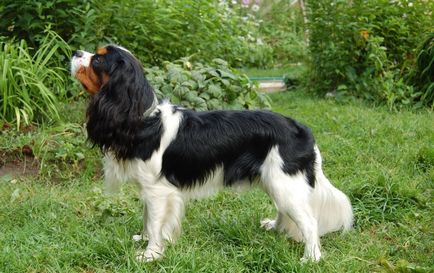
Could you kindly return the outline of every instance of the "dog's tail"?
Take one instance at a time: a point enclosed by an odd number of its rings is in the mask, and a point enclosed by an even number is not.
[[[315,162],[315,175],[316,179],[314,189],[310,200],[310,204],[315,218],[316,218],[318,226],[318,234],[321,236],[327,233],[342,230],[347,231],[352,227],[353,221],[353,210],[349,198],[344,193],[333,186],[325,176],[322,170],[322,159],[318,147],[315,146],[316,159]]]

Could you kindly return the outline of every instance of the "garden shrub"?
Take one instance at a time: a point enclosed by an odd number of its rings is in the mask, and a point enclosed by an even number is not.
[[[414,68],[411,72],[409,76],[408,82],[417,88],[421,94],[420,97],[420,102],[429,106],[433,109],[434,107],[434,31],[427,36],[427,37],[422,43],[418,51],[416,62]]]
[[[232,8],[226,3],[209,0],[204,1],[188,0],[165,0],[163,1],[125,1],[121,5],[117,4],[111,25],[116,25],[113,36],[115,41],[121,44],[126,43],[128,47],[147,63],[158,64],[164,61],[171,61],[194,54],[194,58],[206,62],[218,57],[226,60],[233,66],[262,64],[267,61],[267,45],[257,44],[256,24],[252,18],[243,18]]]
[[[19,39],[24,39],[31,48],[37,49],[45,36],[44,31],[48,25],[63,38],[68,41],[78,29],[76,28],[81,22],[81,17],[75,15],[77,11],[85,9],[86,5],[90,5],[90,1],[66,0],[22,0],[18,1],[12,0],[1,0],[0,5],[0,35],[11,37],[15,37]]]
[[[144,64],[165,65],[164,69],[148,69],[150,76],[156,73],[170,82],[162,89],[165,97],[170,97],[175,101],[197,109],[248,108],[268,106],[268,101],[261,95],[256,93],[246,77],[238,74],[224,61],[214,61],[215,57],[224,57],[232,66],[253,65],[265,66],[270,62],[271,50],[269,46],[260,43],[257,29],[259,24],[251,17],[244,18],[230,2],[184,0],[138,1],[127,0],[121,2],[113,0],[25,0],[19,1],[5,0],[0,2],[0,25],[6,27],[0,29],[0,68],[1,118],[18,126],[23,122],[59,120],[58,102],[77,97],[70,85],[71,81],[68,71],[71,49],[82,48],[92,52],[96,47],[109,43],[116,43],[129,48]],[[190,60],[201,61],[212,65],[194,63],[194,70],[179,70],[181,74],[191,78],[189,82],[175,81],[172,73],[188,61],[170,65],[164,61],[177,60],[185,56],[190,56]],[[170,84],[175,95],[167,93]],[[180,93],[187,85],[189,92]],[[188,86],[194,82],[197,86]],[[157,82],[157,86],[163,86]]]
[[[48,30],[46,36],[41,42],[41,46],[33,56],[29,53],[29,48],[24,40],[18,43],[13,41],[0,43],[0,92],[1,118],[10,123],[15,123],[19,128],[22,123],[28,124],[33,121],[52,121],[59,120],[59,101],[65,101],[67,96],[67,89],[68,71],[64,68],[62,60],[54,58],[59,55],[70,56],[71,53],[67,44],[53,32]],[[210,65],[197,62],[190,62],[188,58],[184,58],[176,62],[164,62],[163,68],[154,67],[145,69],[148,78],[160,99],[168,98],[174,103],[198,110],[221,109],[239,109],[270,108],[268,98],[263,94],[256,92],[255,86],[249,81],[248,77],[231,68],[226,61],[219,59],[213,59]],[[56,55],[59,50],[63,53]]]
[[[71,53],[67,44],[53,31],[47,30],[45,36],[40,42],[40,46],[32,55],[24,39],[19,42],[13,41],[0,42],[0,116],[2,119],[15,124],[19,127],[21,123],[29,123],[35,120],[59,120],[58,101],[66,96],[66,89],[67,71],[62,61],[57,56],[70,56]]]
[[[145,68],[147,78],[151,83],[158,97],[161,99],[168,98],[172,103],[199,110],[222,109],[239,109],[270,108],[268,98],[263,94],[256,92],[255,88],[246,75],[240,74],[235,70],[230,68],[226,61],[219,59],[214,59],[210,65],[194,62],[190,62],[187,57],[175,62],[165,62],[162,69],[157,67]]]
[[[7,27],[0,29],[0,35],[24,39],[37,49],[43,31],[47,24],[74,48],[82,48],[92,51],[98,46],[107,43],[117,43],[128,48],[138,56],[146,63],[159,64],[166,60],[170,61],[194,54],[196,59],[204,61],[210,61],[216,57],[224,58],[233,66],[249,65],[265,65],[270,61],[271,55],[270,47],[259,42],[256,22],[251,18],[244,18],[234,9],[229,7],[229,3],[210,0],[199,1],[193,0],[163,0],[159,1],[147,0],[138,1],[128,0],[123,1],[107,0],[43,0],[25,0],[21,1],[5,0],[0,3],[0,25]]]
[[[309,17],[311,64],[310,83],[314,89],[323,94],[334,91],[343,94],[364,98],[369,100],[385,102],[392,108],[402,105],[413,105],[424,99],[419,91],[402,78],[411,71],[417,55],[416,49],[426,33],[432,30],[432,11],[434,7],[434,2],[419,0],[414,1],[400,0],[391,1],[387,0],[350,1],[338,0],[322,0],[320,1],[308,1]]]
[[[272,1],[264,3],[257,17],[260,21],[260,32],[263,36],[264,42],[272,47],[274,65],[283,66],[293,63],[304,62],[307,57],[307,46],[305,40],[305,30],[302,13],[300,9],[291,5],[291,1]]]

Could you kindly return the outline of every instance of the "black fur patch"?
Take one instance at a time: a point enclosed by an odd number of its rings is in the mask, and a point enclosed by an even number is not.
[[[314,149],[314,141],[312,135],[308,129],[293,120],[271,112],[261,111],[227,111],[197,112],[181,109],[183,116],[176,139],[170,144],[163,156],[162,174],[172,183],[179,187],[191,187],[196,182],[202,183],[216,167],[222,166],[224,170],[224,185],[232,185],[234,182],[247,179],[251,181],[260,174],[260,169],[271,148],[275,146],[279,146],[279,152],[284,162],[283,171],[289,174],[295,174],[299,171],[305,171],[308,177],[310,186],[314,186],[314,174],[313,165],[315,158]]]

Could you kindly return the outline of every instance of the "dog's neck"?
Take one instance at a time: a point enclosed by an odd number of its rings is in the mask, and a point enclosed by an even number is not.
[[[146,118],[150,116],[154,111],[158,105],[158,100],[154,92],[153,96],[154,94],[154,99],[152,105],[143,113],[143,117]]]

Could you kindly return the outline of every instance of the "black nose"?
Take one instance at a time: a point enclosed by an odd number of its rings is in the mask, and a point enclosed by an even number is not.
[[[73,57],[78,57],[78,58],[83,56],[83,52],[81,50],[77,50],[73,53]]]

